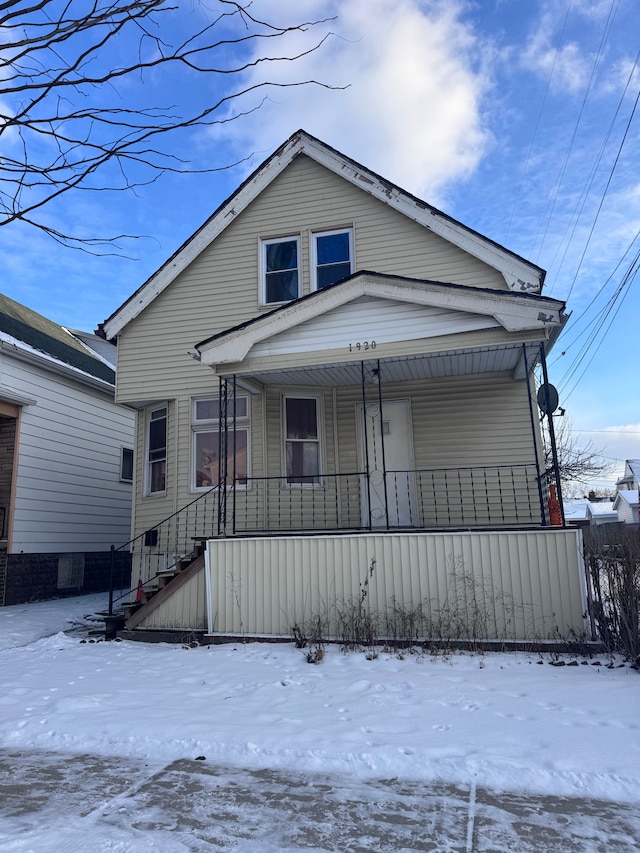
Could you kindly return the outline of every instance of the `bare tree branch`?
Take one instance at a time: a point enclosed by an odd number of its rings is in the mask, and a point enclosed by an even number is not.
[[[572,425],[569,418],[555,418],[554,427],[557,453],[561,480],[563,484],[575,484],[586,485],[591,481],[606,476],[611,472],[613,465],[603,457],[604,448],[595,448],[591,440],[584,444],[579,443],[572,432]],[[547,433],[545,437],[545,454],[547,470],[552,470],[552,455]]]
[[[49,205],[72,190],[130,190],[153,182],[165,172],[210,172],[228,168],[234,164],[207,161],[195,164],[175,153],[177,134],[234,121],[260,108],[270,89],[311,85],[332,88],[315,79],[285,83],[269,79],[242,86],[245,73],[252,69],[293,62],[319,49],[329,36],[317,36],[299,50],[273,50],[272,45],[298,38],[331,20],[308,21],[282,26],[261,19],[252,12],[251,3],[232,0],[173,0],[4,0],[0,0],[0,226],[20,221],[40,229],[59,242],[95,252],[111,238],[86,239],[67,234],[49,224],[43,213]],[[156,92],[169,80],[185,92],[184,104],[149,104],[149,88]],[[253,94],[260,96],[256,104],[247,103]]]

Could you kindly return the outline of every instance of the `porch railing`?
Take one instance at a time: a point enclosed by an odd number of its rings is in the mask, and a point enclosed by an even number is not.
[[[292,531],[297,530],[339,530],[412,528],[435,529],[522,526],[543,526],[545,522],[537,471],[534,465],[512,465],[378,472],[357,472],[321,475],[292,481],[284,477],[249,477],[234,493],[231,507],[227,496],[227,534]]]
[[[393,530],[415,528],[430,530],[544,526],[546,521],[538,475],[534,465],[454,467],[452,468],[364,473],[360,471],[298,478],[276,477],[250,477],[221,493],[216,487],[200,495],[184,507],[114,551],[127,550],[132,553],[132,590],[125,594],[133,593],[140,578],[145,585],[154,583],[157,575],[174,569],[182,560],[191,556],[200,542],[219,536],[314,531]]]

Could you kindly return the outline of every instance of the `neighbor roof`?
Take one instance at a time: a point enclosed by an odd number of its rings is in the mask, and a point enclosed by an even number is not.
[[[115,381],[115,372],[100,359],[94,356],[87,347],[66,329],[34,311],[0,293],[0,333],[25,344],[29,347],[73,368],[113,385]]]
[[[487,264],[500,271],[512,291],[539,293],[545,278],[544,270],[454,219],[300,129],[262,163],[190,238],[124,303],[101,326],[108,340],[118,335],[130,321],[136,317],[256,198],[297,156],[306,155],[331,171]]]

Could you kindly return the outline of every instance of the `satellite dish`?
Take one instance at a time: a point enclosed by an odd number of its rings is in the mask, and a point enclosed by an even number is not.
[[[559,403],[559,397],[557,389],[549,383],[541,385],[537,393],[537,403],[541,411],[548,416],[552,415],[558,407]]]

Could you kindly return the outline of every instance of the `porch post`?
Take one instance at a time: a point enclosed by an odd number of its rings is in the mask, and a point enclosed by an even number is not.
[[[554,426],[553,421],[553,416],[550,411],[551,407],[550,398],[548,390],[549,386],[545,351],[543,341],[540,345],[541,362],[543,373],[543,380],[545,389],[546,401],[546,414],[552,454],[554,476],[558,501],[560,506],[563,527],[566,526],[563,503],[558,460]]]
[[[218,484],[218,536],[222,535],[226,528],[226,493],[228,434],[227,409],[228,403],[228,387],[227,380],[221,377],[219,381],[219,410],[218,433],[218,465],[219,469]]]
[[[533,443],[537,477],[537,482],[542,526],[547,526],[547,522],[541,478],[540,464],[535,423],[535,413],[531,393],[530,374],[527,359],[526,343],[522,343],[522,347],[527,387],[527,392],[528,400]]]
[[[365,460],[364,462],[367,492],[368,512],[368,528],[372,529],[371,504],[370,474],[369,465],[369,449],[368,444],[367,421],[366,407],[367,403],[366,398],[365,375],[364,361],[361,361],[361,387],[363,406],[363,439]]]
[[[389,530],[389,511],[388,496],[385,445],[383,421],[382,395],[381,390],[381,382],[380,361],[378,358],[377,363],[378,405],[379,403],[380,421],[381,451],[383,472],[384,492],[385,508],[386,526]],[[397,490],[397,481],[396,488]]]
[[[232,531],[235,536],[236,530],[236,476],[237,472],[236,467],[237,434],[236,430],[237,414],[237,393],[236,374],[233,374],[233,455],[233,469],[232,473],[233,477],[232,488]]]

